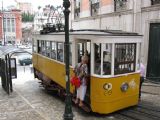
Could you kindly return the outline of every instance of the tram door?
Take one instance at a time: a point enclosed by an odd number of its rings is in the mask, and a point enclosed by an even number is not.
[[[78,57],[77,55],[78,59],[77,63],[78,61],[78,63],[81,62],[81,57],[85,54],[87,54],[88,58],[89,58],[88,63],[88,72],[90,75],[90,71],[91,67],[90,69],[91,64],[90,66],[91,61],[90,63],[91,59],[90,57],[91,53],[91,42],[88,40],[79,40],[77,46]],[[88,77],[87,92],[86,90],[85,102],[90,103],[90,77]]]

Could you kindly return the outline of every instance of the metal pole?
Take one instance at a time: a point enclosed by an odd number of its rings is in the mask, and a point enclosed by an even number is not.
[[[5,47],[5,41],[6,43],[5,39],[5,35],[4,24],[4,15],[3,4],[3,0],[2,1],[2,15],[3,27],[3,36],[4,40],[3,38],[4,44]]]
[[[63,0],[63,7],[65,8],[64,12],[65,18],[65,54],[66,52],[65,59],[66,75],[66,94],[65,105],[65,109],[64,114],[63,116],[64,120],[73,120],[73,115],[71,101],[70,86],[70,77],[69,62],[69,15],[70,11],[69,9],[70,5],[70,1],[68,0]]]

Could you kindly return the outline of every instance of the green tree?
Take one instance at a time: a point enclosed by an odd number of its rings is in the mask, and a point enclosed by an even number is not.
[[[22,13],[22,22],[33,22],[34,18],[34,15],[28,12],[29,13],[24,13],[26,12]]]

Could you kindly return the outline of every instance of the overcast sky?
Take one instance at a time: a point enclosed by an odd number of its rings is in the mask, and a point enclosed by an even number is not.
[[[52,5],[57,6],[58,5],[62,5],[63,4],[63,0],[17,0],[18,3],[19,2],[28,2],[32,4],[34,10],[37,10],[38,6],[42,6],[42,7],[49,4]],[[0,8],[1,10],[2,2],[3,1],[3,6],[6,7],[11,5],[15,5],[16,7],[16,1],[15,3],[16,0],[0,0]]]

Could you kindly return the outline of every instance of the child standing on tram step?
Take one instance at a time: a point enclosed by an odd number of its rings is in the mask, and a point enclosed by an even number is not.
[[[75,104],[78,104],[79,101],[79,105],[81,108],[84,104],[83,103],[85,96],[87,88],[87,83],[88,69],[87,62],[88,64],[88,56],[84,55],[86,56],[82,56],[80,64],[79,62],[77,66],[76,64],[75,70],[75,74],[80,78],[81,82],[81,84],[79,88],[77,88],[77,94],[75,102]]]
[[[141,97],[141,88],[143,81],[144,83],[145,71],[145,67],[142,63],[141,61],[139,68],[140,66],[140,80],[139,93],[140,91],[139,96],[139,100]]]

